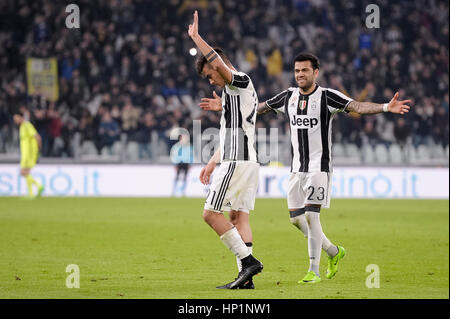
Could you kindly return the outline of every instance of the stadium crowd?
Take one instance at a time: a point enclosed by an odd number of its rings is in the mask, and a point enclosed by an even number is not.
[[[0,2],[0,152],[5,152],[7,144],[13,142],[14,128],[10,114],[16,109],[23,109],[43,138],[42,156],[74,157],[73,135],[79,131],[82,141],[93,141],[99,153],[105,146],[109,147],[125,133],[128,141],[138,142],[141,158],[152,156],[148,149],[152,132],[169,145],[168,133],[172,127],[192,128],[192,120],[202,119],[202,128],[217,127],[220,114],[201,111],[197,104],[201,97],[212,95],[212,89],[207,81],[196,74],[193,55],[188,54],[193,42],[188,39],[187,31],[194,9],[199,9],[201,34],[211,43],[223,48],[237,69],[250,74],[261,102],[294,84],[292,60],[300,51],[309,51],[321,58],[320,85],[337,89],[356,99],[385,103],[399,90],[401,98],[413,99],[411,112],[403,117],[386,114],[358,117],[342,114],[337,116],[333,129],[335,142],[373,145],[410,142],[416,146],[433,143],[447,147],[449,132],[448,117],[449,107],[448,82],[449,78],[448,1],[433,0],[424,5],[419,1],[376,1],[380,9],[380,28],[367,28],[365,7],[373,1],[319,0],[251,0],[247,1],[225,0],[170,0],[166,1],[122,0],[76,1],[80,9],[80,29],[67,29],[65,3],[48,0],[6,0]],[[59,98],[55,103],[27,94],[25,65],[27,57],[56,57],[58,62],[59,84]],[[280,127],[285,133],[288,126],[283,117],[272,114],[258,118],[257,127]]]

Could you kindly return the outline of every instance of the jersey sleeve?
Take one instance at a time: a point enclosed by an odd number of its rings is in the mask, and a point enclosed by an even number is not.
[[[348,111],[347,111],[347,107],[350,102],[354,100],[353,99],[348,97],[342,93],[336,90],[327,88],[329,89],[326,89],[326,95],[327,105],[331,113],[340,112],[350,112]]]
[[[268,107],[272,110],[276,112],[281,112],[285,113],[285,108],[284,108],[286,100],[290,94],[289,95],[290,90],[285,90],[271,98],[265,102]]]
[[[230,84],[232,86],[239,88],[247,88],[250,82],[250,77],[246,74],[242,72],[237,72],[233,70],[231,70],[232,76],[232,80]]]

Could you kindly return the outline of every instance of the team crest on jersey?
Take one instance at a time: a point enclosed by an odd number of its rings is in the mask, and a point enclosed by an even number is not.
[[[307,102],[306,100],[302,100],[299,102],[299,106],[300,110],[304,110],[306,108]]]

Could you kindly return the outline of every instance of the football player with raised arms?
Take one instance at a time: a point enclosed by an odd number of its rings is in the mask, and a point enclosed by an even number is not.
[[[321,208],[329,208],[330,203],[332,172],[331,145],[332,119],[339,112],[353,112],[361,114],[375,114],[383,112],[390,112],[403,115],[409,111],[410,100],[399,101],[397,92],[390,102],[382,104],[367,102],[358,102],[333,89],[320,87],[317,83],[320,65],[319,59],[311,53],[300,53],[294,60],[294,75],[297,87],[288,88],[265,102],[259,104],[257,113],[262,114],[271,111],[284,113],[290,124],[291,148],[292,160],[287,199],[291,223],[303,232],[304,236],[308,238],[308,248],[310,263],[308,272],[298,283],[316,283],[321,281],[319,270],[321,248],[328,254],[328,267],[326,276],[329,280],[337,273],[339,261],[346,255],[343,247],[334,245],[323,233],[320,221],[320,214]],[[219,100],[215,99],[202,107],[206,110],[220,110]]]
[[[333,89],[320,87],[317,83],[320,65],[319,59],[315,55],[308,53],[300,53],[294,60],[294,76],[298,87],[287,89],[258,106],[258,115],[270,111],[281,112],[285,114],[290,123],[291,147],[292,158],[291,173],[288,184],[288,207],[292,224],[299,228],[308,239],[308,248],[310,263],[308,272],[298,283],[316,283],[321,281],[319,270],[321,248],[328,254],[328,267],[326,276],[329,280],[336,274],[339,262],[345,255],[345,249],[330,242],[323,232],[320,220],[320,211],[322,207],[329,208],[330,204],[332,170],[331,147],[332,118],[339,112],[354,112],[360,114],[374,114],[384,112],[403,114],[409,111],[410,100],[398,101],[398,91],[389,103],[381,104],[366,102],[357,102],[338,91]]]
[[[217,164],[221,163],[213,177],[203,210],[203,220],[219,235],[221,240],[236,256],[239,272],[238,276],[234,281],[216,288],[231,289],[254,289],[252,277],[262,271],[263,264],[252,255],[252,233],[249,222],[249,212],[254,209],[254,204],[258,185],[259,173],[259,164],[254,146],[256,111],[258,104],[257,96],[250,77],[246,74],[236,70],[222,50],[214,49],[207,44],[198,33],[198,12],[195,11],[193,24],[189,25],[188,34],[199,49],[202,54],[196,61],[197,72],[207,79],[210,83],[223,89],[221,100],[214,92],[215,98],[220,100],[222,112],[220,127],[220,147],[214,154],[206,166],[201,170],[200,180],[204,185],[209,184],[213,172]],[[222,211],[229,211],[230,222],[225,217]],[[208,104],[208,99],[203,99],[202,103]]]

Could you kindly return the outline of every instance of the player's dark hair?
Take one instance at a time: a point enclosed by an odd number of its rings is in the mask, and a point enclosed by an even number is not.
[[[320,62],[318,58],[314,55],[310,53],[301,53],[297,55],[294,60],[294,65],[295,63],[295,62],[310,61],[312,65],[313,69],[313,70],[321,68],[320,67]]]
[[[207,61],[206,57],[202,54],[201,56],[197,58],[196,63],[196,69],[199,75],[200,74],[201,74],[205,65],[207,62]],[[214,47],[213,49],[222,59],[226,64],[230,64],[230,61],[222,49],[218,47]]]

